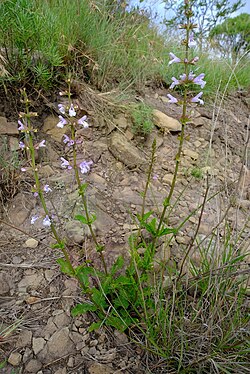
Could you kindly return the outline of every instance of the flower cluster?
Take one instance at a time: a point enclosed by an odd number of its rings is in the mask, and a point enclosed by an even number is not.
[[[48,227],[50,227],[52,223],[52,222],[48,215],[46,215],[42,222],[43,224],[43,226]],[[37,220],[41,218],[40,217],[39,215],[34,215],[36,216],[32,216],[31,219],[31,224],[34,225]]]

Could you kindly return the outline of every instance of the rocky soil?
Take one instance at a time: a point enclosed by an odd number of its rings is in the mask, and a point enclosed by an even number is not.
[[[164,373],[164,369],[137,347],[130,343],[126,335],[103,327],[98,332],[88,333],[88,327],[95,317],[91,315],[71,318],[70,309],[84,297],[75,281],[61,274],[56,262],[61,253],[49,247],[53,240],[40,222],[30,225],[31,216],[42,213],[42,209],[31,191],[33,183],[30,173],[19,173],[9,177],[12,185],[7,185],[1,177],[2,218],[8,225],[1,223],[0,234],[0,362],[7,360],[6,364],[0,371],[4,373],[74,374],[79,373],[101,374],[122,373]],[[136,137],[131,130],[131,117],[118,105],[109,117],[107,113],[111,107],[102,96],[90,91],[86,94],[80,90],[75,100],[89,115],[90,128],[77,133],[84,141],[79,145],[78,162],[86,159],[94,161],[90,173],[83,178],[89,183],[87,194],[90,210],[96,213],[97,217],[94,227],[97,236],[106,247],[105,256],[109,266],[119,254],[129,259],[127,239],[136,227],[132,215],[140,210],[141,200],[153,138],[157,141],[157,160],[154,167],[154,174],[146,204],[148,209],[159,210],[172,181],[178,143],[180,107],[168,104],[164,90],[149,91],[136,98],[154,106],[155,129],[147,138]],[[234,233],[241,231],[242,243],[247,251],[250,247],[249,223],[250,201],[250,164],[249,151],[244,153],[250,128],[249,119],[250,96],[243,92],[216,103],[206,103],[204,107],[193,107],[191,111],[192,119],[186,129],[186,136],[177,186],[172,202],[179,200],[170,214],[170,224],[175,227],[187,217],[190,212],[195,211],[175,238],[170,247],[160,246],[156,258],[179,264],[186,246],[194,234],[199,218],[199,206],[209,183],[209,196],[218,191],[223,191],[207,203],[199,230],[199,238],[204,241],[220,220],[233,196],[232,206],[228,213],[228,223]],[[37,155],[43,181],[53,189],[48,195],[49,204],[65,222],[64,233],[69,239],[72,249],[71,255],[75,264],[79,264],[83,256],[98,266],[99,262],[88,231],[72,219],[79,210],[78,195],[73,173],[60,167],[60,157],[71,158],[70,150],[61,142],[64,130],[56,127],[58,120],[55,103],[47,103],[43,115],[37,123],[39,140],[46,139],[47,147]],[[16,120],[8,116],[7,110],[0,113],[0,135],[8,158],[18,151],[19,137]],[[198,249],[194,247],[191,258],[198,266],[201,260]],[[97,104],[106,108],[96,114],[94,109]]]

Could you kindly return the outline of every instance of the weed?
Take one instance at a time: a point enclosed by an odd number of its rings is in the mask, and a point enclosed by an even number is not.
[[[190,173],[194,178],[198,179],[202,179],[203,177],[203,172],[201,168],[197,167],[193,167],[190,172]]]
[[[139,135],[145,136],[150,134],[154,127],[153,120],[153,109],[147,105],[143,103],[141,103],[133,107],[131,114],[133,123],[132,130],[134,134]]]

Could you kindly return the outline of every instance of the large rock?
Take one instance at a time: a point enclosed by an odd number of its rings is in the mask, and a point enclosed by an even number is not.
[[[10,122],[9,123],[5,117],[0,117],[0,135],[18,135],[19,133],[18,128],[18,124],[16,123]]]
[[[144,170],[147,165],[145,161],[145,155],[136,148],[132,143],[127,140],[125,136],[119,133],[115,133],[111,136],[109,149],[113,156],[123,163],[131,169],[139,167],[140,168]]]
[[[177,132],[181,131],[181,123],[177,120],[176,119],[166,115],[166,114],[160,111],[155,109],[154,111],[153,109],[153,117],[156,127],[160,128],[163,132],[167,132],[171,131],[173,132]]]

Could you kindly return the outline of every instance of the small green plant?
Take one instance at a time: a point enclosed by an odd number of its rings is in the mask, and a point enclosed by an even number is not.
[[[143,103],[141,103],[135,106],[134,106],[131,113],[133,125],[132,126],[132,130],[134,134],[139,135],[145,136],[150,134],[152,131],[154,127],[153,120],[153,112],[152,108],[147,105]]]
[[[193,167],[190,172],[191,176],[192,176],[197,179],[202,179],[203,177],[203,172],[201,168],[197,167]]]

